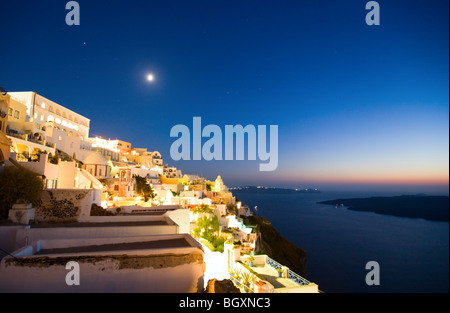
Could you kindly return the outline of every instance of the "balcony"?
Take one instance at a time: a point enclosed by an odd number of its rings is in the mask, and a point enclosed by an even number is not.
[[[41,140],[33,138],[29,136],[28,137],[27,141],[28,139],[28,141],[42,145],[45,145],[45,140]]]
[[[46,147],[50,148],[50,153],[51,152],[54,153],[54,150],[56,146],[54,143],[50,143],[45,140],[41,140],[37,138],[33,138],[30,134],[25,133],[21,133],[18,131],[14,129],[7,129],[6,135],[10,137],[11,141],[12,139],[14,144],[15,143],[27,146],[31,148],[30,152],[34,149],[32,148],[37,148],[43,150],[49,150],[44,148]]]
[[[28,137],[28,135],[26,134],[22,134],[17,131],[13,129],[7,129],[6,135],[9,136],[23,140],[27,141]]]
[[[52,148],[55,148],[57,146],[53,143],[50,143],[46,141],[45,144],[45,146]]]
[[[242,292],[249,293],[265,292],[274,293],[319,293],[318,285],[309,281],[272,259],[266,255],[257,255],[251,267],[236,261],[234,271],[240,273],[240,275],[232,275],[231,279]],[[249,275],[253,277],[250,281],[244,282],[239,276],[245,277]],[[260,286],[264,286],[264,291],[258,290]],[[246,259],[242,258],[245,263]],[[247,273],[243,275],[242,273]]]

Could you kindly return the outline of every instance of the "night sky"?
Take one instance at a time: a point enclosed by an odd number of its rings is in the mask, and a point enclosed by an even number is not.
[[[367,1],[298,1],[234,0],[94,1],[80,0],[81,15],[80,26],[66,26],[66,1],[1,1],[0,85],[9,91],[33,91],[91,119],[90,134],[131,142],[134,147],[143,147],[161,152],[166,163],[182,169],[183,173],[200,174],[212,180],[220,173],[227,185],[257,185],[291,187],[374,186],[395,186],[414,185],[420,191],[422,185],[437,186],[434,190],[449,190],[449,2],[441,0],[401,1],[380,1],[381,26],[368,26],[365,22]],[[225,125],[279,125],[279,165],[275,172],[259,172],[259,161],[172,161],[169,151],[174,138],[169,138],[172,126],[183,124],[191,128],[193,116],[201,116],[203,125],[215,124],[224,129]],[[156,79],[151,83],[146,80],[147,73],[153,73]]]

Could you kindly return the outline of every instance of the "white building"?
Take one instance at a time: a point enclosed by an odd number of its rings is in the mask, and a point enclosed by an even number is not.
[[[92,149],[100,153],[105,156],[112,161],[120,161],[120,152],[119,141],[117,140],[111,140],[98,137],[93,137],[95,138],[88,138],[88,141],[91,143]]]
[[[85,170],[77,167],[77,163],[73,161],[59,161],[58,164],[53,164],[48,161],[48,154],[41,154],[36,162],[18,162],[21,166],[42,176],[44,180],[44,188],[49,189],[102,189],[103,185],[95,177]],[[15,153],[11,153],[11,157],[15,159]]]
[[[91,152],[85,159],[82,168],[98,179],[110,178],[111,167],[109,165],[109,160],[99,152]]]
[[[153,151],[155,152],[151,152],[152,158],[152,160],[153,164],[159,166],[163,166],[163,160],[160,153],[157,151]]]
[[[13,129],[20,127],[27,132],[29,138],[40,141],[44,141],[51,148],[55,147],[78,160],[83,161],[85,157],[89,154],[92,148],[92,144],[87,140],[89,136],[90,120],[87,118],[69,109],[34,92],[10,92],[11,99],[19,103],[26,108],[22,119],[19,112],[17,119],[11,119],[9,123]],[[21,122],[23,125],[16,124]]]
[[[181,178],[182,176],[181,170],[179,170],[175,167],[171,167],[165,166],[163,170],[163,174],[168,178]]]
[[[188,174],[184,174],[182,178],[186,180],[191,184],[195,185],[198,184],[202,184],[205,180],[205,178],[197,175]]]

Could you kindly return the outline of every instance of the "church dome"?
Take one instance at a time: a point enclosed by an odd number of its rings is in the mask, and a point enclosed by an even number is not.
[[[107,165],[108,163],[108,159],[100,153],[98,152],[94,152],[89,155],[88,155],[84,161],[84,164],[88,164],[103,165]]]

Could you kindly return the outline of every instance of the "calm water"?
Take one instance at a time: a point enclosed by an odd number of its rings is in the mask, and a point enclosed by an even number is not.
[[[317,201],[344,198],[388,195],[384,194],[324,192],[320,194],[296,194],[288,195],[243,193],[233,189],[233,194],[251,208],[258,205],[258,214],[271,220],[275,228],[286,238],[307,251],[309,280],[318,284],[320,289],[327,292],[449,292],[449,223],[426,221],[422,219],[401,218],[365,212],[350,211],[342,207],[315,204]],[[366,275],[369,271],[364,268],[368,261],[377,261],[380,265],[380,286],[368,286],[365,282]]]

